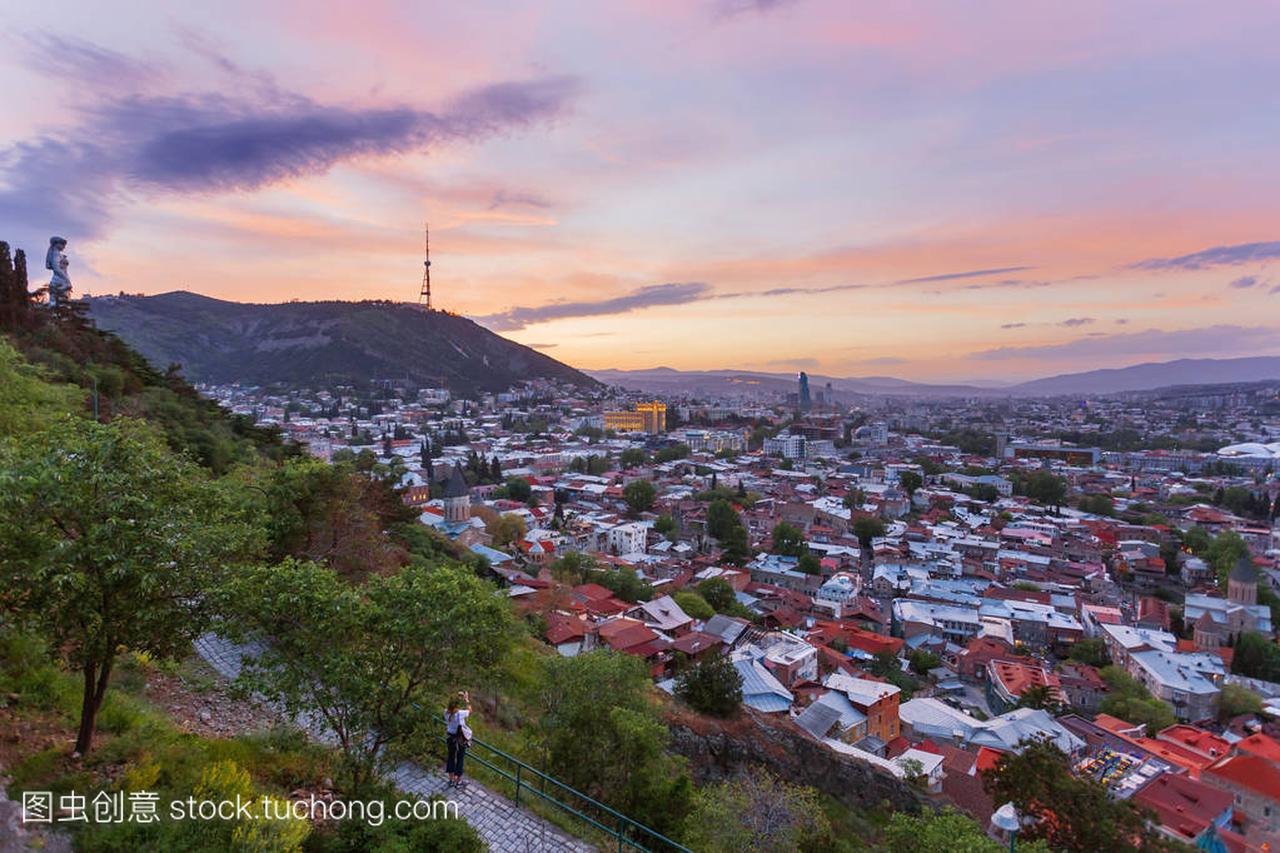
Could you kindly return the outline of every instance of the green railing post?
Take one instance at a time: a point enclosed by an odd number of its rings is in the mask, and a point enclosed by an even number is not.
[[[521,774],[522,768],[518,763],[516,766],[515,795],[514,800],[517,807],[520,805],[521,779]]]

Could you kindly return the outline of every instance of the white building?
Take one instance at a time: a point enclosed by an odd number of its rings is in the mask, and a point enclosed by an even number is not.
[[[611,554],[620,555],[641,553],[645,551],[648,527],[638,522],[630,522],[613,526],[606,529],[603,534],[604,550]]]

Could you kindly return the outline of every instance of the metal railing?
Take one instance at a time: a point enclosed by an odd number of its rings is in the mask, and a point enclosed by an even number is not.
[[[554,778],[510,754],[474,737],[467,750],[467,761],[478,763],[514,785],[514,803],[519,808],[522,795],[531,795],[614,839],[619,853],[628,849],[648,853],[664,853],[669,850],[678,853],[694,853],[690,849]],[[595,816],[560,799],[567,794]],[[447,745],[447,734],[439,736],[438,740]],[[445,722],[443,717],[433,717],[441,725]],[[561,795],[547,791],[548,786]]]

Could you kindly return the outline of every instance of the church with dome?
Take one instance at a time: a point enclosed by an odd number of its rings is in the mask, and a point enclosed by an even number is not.
[[[1228,579],[1227,598],[1197,594],[1187,594],[1184,604],[1184,620],[1193,627],[1195,644],[1199,647],[1209,649],[1231,644],[1244,633],[1257,632],[1269,635],[1272,630],[1270,608],[1257,603],[1258,570],[1251,555],[1245,553],[1231,570]]]

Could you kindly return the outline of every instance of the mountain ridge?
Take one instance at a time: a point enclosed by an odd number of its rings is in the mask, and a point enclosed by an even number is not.
[[[90,314],[99,327],[116,333],[160,367],[177,362],[194,382],[317,385],[357,383],[377,379],[407,379],[421,385],[441,385],[458,394],[503,390],[525,379],[552,379],[588,388],[599,384],[591,377],[546,355],[490,332],[467,318],[403,303],[330,301],[271,303],[232,302],[182,290],[147,296],[107,296],[88,299]]]
[[[1180,385],[1226,384],[1280,379],[1280,356],[1255,356],[1229,359],[1187,358],[1054,375],[1002,386],[918,382],[883,376],[857,377],[836,377],[809,373],[810,386],[816,393],[829,381],[835,392],[924,396],[1020,397],[1089,394],[1109,394],[1152,390]],[[682,386],[712,391],[728,391],[732,385],[745,383],[756,384],[771,392],[795,390],[796,373],[732,370],[679,371],[663,367],[651,369],[624,370],[614,369],[585,371],[602,382],[648,391],[677,391]]]

